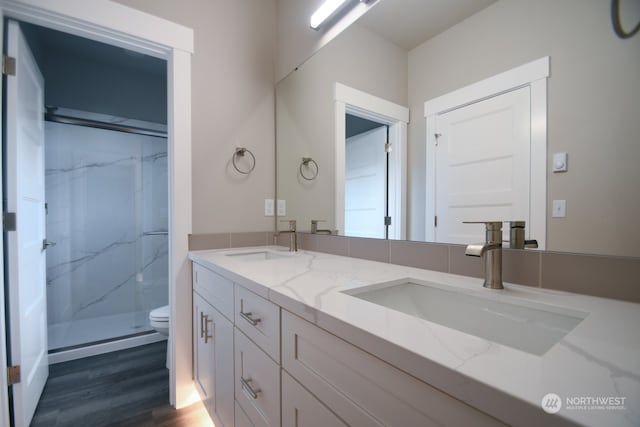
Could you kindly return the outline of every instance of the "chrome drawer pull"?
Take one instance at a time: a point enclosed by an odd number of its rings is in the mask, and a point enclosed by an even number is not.
[[[204,342],[205,344],[208,343],[209,339],[211,339],[213,338],[213,334],[211,335],[209,335],[209,323],[213,323],[213,320],[210,320],[208,315],[205,315],[204,318],[205,325],[204,332]]]
[[[255,326],[260,322],[261,322],[261,319],[259,318],[255,319],[251,317],[252,313],[250,312],[245,313],[245,312],[240,311],[240,316],[252,325]]]
[[[249,383],[252,379],[245,379],[245,378],[241,376],[240,380],[243,388],[246,392],[250,394],[250,395],[253,399],[257,399],[258,397],[257,393],[261,393],[261,390],[254,390]]]
[[[205,325],[204,320],[205,316],[203,312],[201,312],[200,315],[200,337],[203,338],[204,338],[205,334]]]

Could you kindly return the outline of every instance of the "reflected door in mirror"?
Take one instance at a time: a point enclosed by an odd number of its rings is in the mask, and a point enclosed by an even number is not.
[[[530,186],[530,88],[525,87],[439,115],[436,119],[436,189],[435,200],[437,220],[434,224],[435,241],[462,244],[484,240],[483,228],[462,223],[466,221],[498,221],[521,220],[529,222]],[[505,240],[509,238],[506,228]]]
[[[385,149],[387,130],[387,126],[382,126],[375,129],[347,138],[345,150],[345,235],[357,237],[386,238],[386,227],[384,219],[387,214],[387,154]]]

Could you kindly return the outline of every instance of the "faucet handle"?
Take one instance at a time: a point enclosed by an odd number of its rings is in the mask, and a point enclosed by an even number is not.
[[[485,224],[486,226],[486,230],[488,231],[501,230],[503,222],[501,221],[463,221],[464,224]]]
[[[296,220],[280,220],[280,222],[288,222],[289,224],[289,231],[296,231]]]

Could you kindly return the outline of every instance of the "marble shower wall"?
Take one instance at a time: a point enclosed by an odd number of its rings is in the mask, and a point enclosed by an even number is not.
[[[168,236],[164,234],[153,235],[149,232],[166,232],[168,227],[167,158],[167,139],[49,122],[45,122],[46,162],[47,238],[58,245],[47,249],[47,275],[48,321],[50,325],[70,321],[111,315],[146,311],[168,303]]]

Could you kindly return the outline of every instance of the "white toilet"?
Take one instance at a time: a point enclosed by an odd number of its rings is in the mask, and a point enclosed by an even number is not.
[[[167,349],[166,366],[169,370],[170,362],[170,344],[169,329],[170,313],[170,309],[168,305],[153,309],[149,315],[150,325],[161,335],[169,337],[167,344]]]

